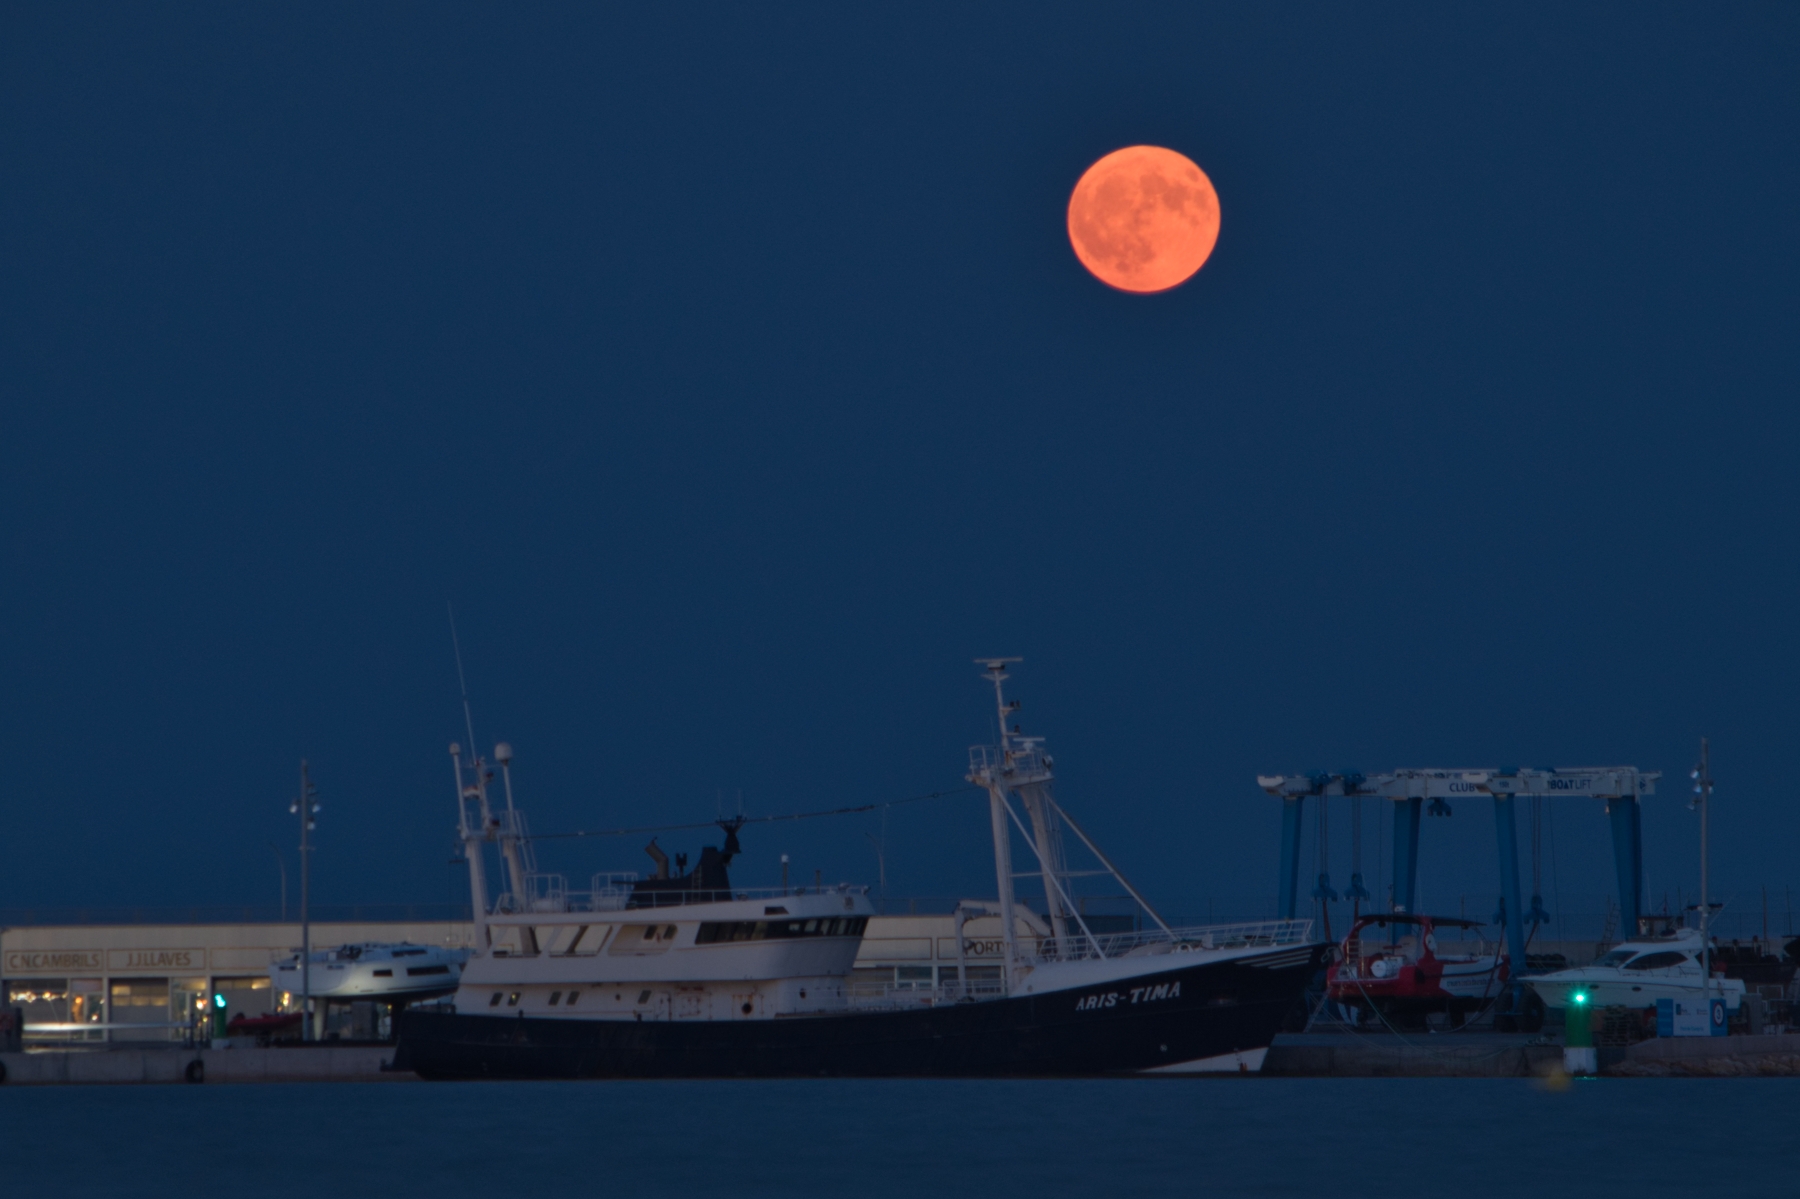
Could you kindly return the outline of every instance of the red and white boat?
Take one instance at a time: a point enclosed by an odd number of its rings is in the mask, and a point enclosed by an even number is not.
[[[1327,970],[1328,999],[1348,1013],[1372,1012],[1391,1023],[1417,1026],[1431,1013],[1448,1013],[1453,1024],[1460,1025],[1469,1013],[1480,1010],[1503,992],[1509,976],[1509,960],[1498,944],[1467,933],[1484,927],[1479,922],[1457,918],[1389,913],[1359,917],[1339,947],[1339,960]]]

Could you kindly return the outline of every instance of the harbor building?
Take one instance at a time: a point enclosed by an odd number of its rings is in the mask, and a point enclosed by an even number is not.
[[[240,1015],[252,1018],[298,1008],[298,996],[276,992],[271,985],[270,966],[296,952],[302,939],[298,922],[34,925],[0,928],[0,988],[6,1006],[22,1009],[28,1044],[180,1042],[205,1033],[215,1011],[222,1022]],[[963,969],[970,984],[998,983],[1004,951],[997,917],[970,919],[962,930],[960,955],[955,917],[947,915],[872,916],[853,967],[852,982],[926,991],[956,982]],[[310,938],[315,950],[364,941],[473,948],[476,935],[469,920],[314,922]],[[1018,937],[1029,942],[1044,933],[1030,913],[1021,911]],[[352,1036],[348,1010],[327,1024],[327,1035]]]
[[[294,923],[55,925],[0,928],[0,984],[7,1006],[23,1010],[27,1043],[182,1041],[209,1022],[209,1008],[230,1016],[262,1016],[292,1005],[296,997],[276,995],[271,986],[270,965],[296,951],[301,942],[301,925]],[[315,947],[372,941],[472,947],[473,927],[466,921],[312,923],[311,940]]]

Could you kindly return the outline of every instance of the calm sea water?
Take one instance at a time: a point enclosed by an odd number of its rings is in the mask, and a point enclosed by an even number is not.
[[[8,1195],[242,1194],[264,1199],[469,1196],[574,1199],[595,1195],[814,1196],[1416,1196],[1655,1199],[1729,1193],[1735,1199],[1800,1196],[1800,1080],[1588,1080],[1557,1093],[1523,1080],[1212,1080],[1001,1082],[717,1082],[0,1088],[0,1175]]]

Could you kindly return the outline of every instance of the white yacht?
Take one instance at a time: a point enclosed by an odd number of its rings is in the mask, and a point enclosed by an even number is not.
[[[728,877],[744,820],[723,821],[724,844],[705,848],[693,868],[676,874],[653,841],[654,876],[596,875],[587,891],[571,891],[561,877],[536,871],[525,823],[513,805],[508,745],[494,750],[506,791],[503,811],[489,801],[487,764],[453,746],[461,830],[470,871],[477,944],[448,1011],[409,1011],[398,1017],[395,1067],[431,1078],[476,1077],[1047,1075],[1258,1070],[1275,1033],[1304,1014],[1303,993],[1327,954],[1304,919],[1199,928],[1170,928],[1052,795],[1053,764],[1040,738],[1005,732],[1019,708],[1002,693],[1009,658],[983,661],[994,687],[1002,732],[999,745],[971,749],[968,779],[986,790],[999,894],[994,903],[960,904],[956,917],[958,954],[967,955],[966,921],[998,917],[1000,969],[960,962],[950,983],[921,989],[853,985],[850,975],[872,907],[865,887],[742,889]],[[1113,935],[1090,930],[1074,897],[1079,877],[1108,875],[1144,912],[1146,931]],[[1098,869],[1070,869],[1061,836],[1065,827],[1095,859]],[[1042,885],[1043,911],[1032,914],[1015,896],[1019,879]],[[493,848],[508,888],[488,903],[487,848]],[[1032,856],[1026,871],[1012,867],[1015,840]]]
[[[298,997],[305,993],[322,1000],[375,1000],[389,1002],[416,1000],[446,994],[457,989],[468,949],[414,945],[409,943],[356,943],[311,952],[309,969],[302,968],[302,955],[297,952],[271,965],[270,978],[275,993]]]
[[[1525,978],[1549,1008],[1566,1009],[1571,993],[1583,992],[1592,1008],[1621,1005],[1632,1008],[1652,1008],[1660,998],[1698,1002],[1709,986],[1700,961],[1704,943],[1699,930],[1682,928],[1622,943],[1590,965]],[[1737,1010],[1746,992],[1743,980],[1716,976],[1710,979],[1710,995],[1724,999],[1728,1009]]]

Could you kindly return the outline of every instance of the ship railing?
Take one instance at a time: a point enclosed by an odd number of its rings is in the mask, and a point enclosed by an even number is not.
[[[928,985],[910,986],[905,983],[853,983],[845,988],[846,1005],[855,1010],[885,1010],[933,1007],[1003,998],[1006,992],[1002,980],[971,979],[968,983],[951,982],[934,986]]]
[[[868,886],[840,884],[811,887],[702,889],[636,892],[634,885],[639,877],[630,871],[594,875],[590,891],[568,891],[562,876],[535,874],[526,876],[532,887],[523,903],[511,891],[500,893],[492,908],[495,915],[529,912],[598,912],[686,906],[691,904],[787,898],[806,895],[868,895]]]
[[[619,911],[626,907],[634,886],[639,877],[638,872],[603,872],[592,875],[587,893],[571,893],[571,910],[594,911]]]
[[[969,753],[969,775],[974,778],[997,778],[1015,780],[1051,775],[1051,763],[1049,755],[1035,745],[1026,744],[1008,751],[996,746],[983,745],[971,747]]]
[[[631,894],[629,905],[633,909],[683,906],[698,903],[729,902],[739,900],[765,900],[814,895],[868,895],[870,888],[865,885],[840,884],[809,887],[707,889],[652,891]]]
[[[535,872],[525,875],[526,897],[523,903],[510,891],[502,893],[495,902],[495,913],[528,912],[550,912],[612,911],[625,909],[639,875],[635,872],[605,872],[592,875],[588,891],[570,891],[563,875],[544,872]]]
[[[561,912],[569,910],[569,895],[565,875],[543,872],[525,873],[524,879],[526,891],[526,910],[534,912]]]
[[[1148,956],[1170,953],[1298,945],[1310,941],[1311,919],[1290,919],[1180,928],[1166,931],[1159,929],[1127,933],[1079,934],[1037,940],[1033,956],[1044,961],[1069,961]]]
[[[998,772],[1001,761],[1001,750],[995,746],[980,745],[969,747],[969,774],[977,776]]]

